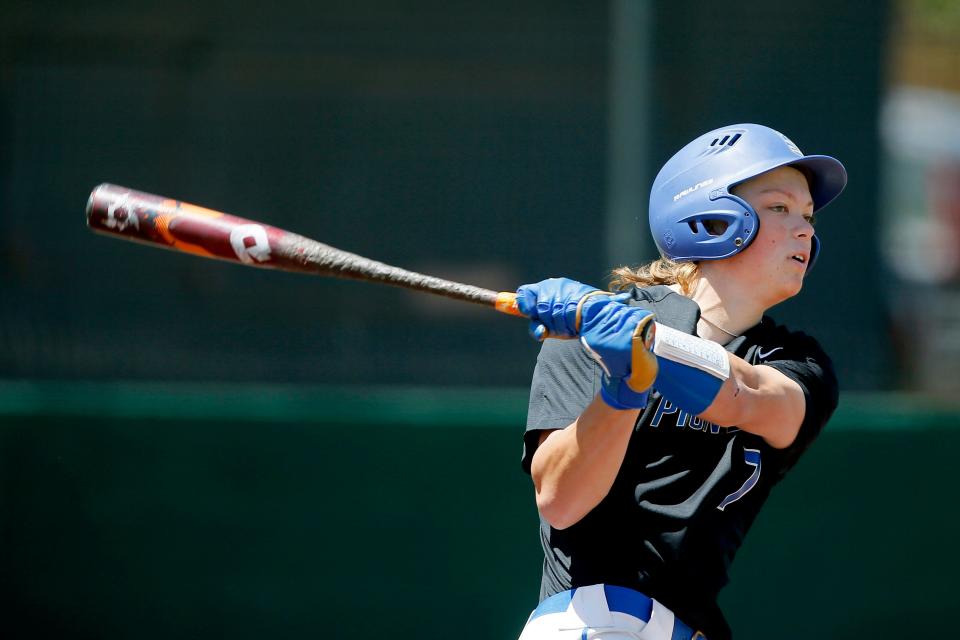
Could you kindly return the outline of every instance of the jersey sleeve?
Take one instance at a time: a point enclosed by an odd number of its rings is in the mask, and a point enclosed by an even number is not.
[[[795,441],[788,447],[779,452],[780,462],[780,475],[785,474],[819,435],[837,407],[839,395],[838,383],[832,362],[816,341],[808,336],[801,334],[796,344],[779,359],[765,362],[764,365],[772,367],[798,383],[805,397],[805,414]]]
[[[575,421],[590,403],[600,387],[599,368],[585,353],[577,340],[565,340],[547,339],[543,344],[539,353],[531,385],[521,465],[525,472],[530,473],[530,464],[538,443],[541,431],[565,428]]]

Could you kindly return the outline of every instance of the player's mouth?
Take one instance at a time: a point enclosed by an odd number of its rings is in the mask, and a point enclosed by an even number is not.
[[[801,253],[797,253],[790,256],[790,259],[798,262],[802,264],[806,265],[808,259],[806,254]]]

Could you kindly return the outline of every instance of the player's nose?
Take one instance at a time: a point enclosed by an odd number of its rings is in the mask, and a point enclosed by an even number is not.
[[[810,239],[814,234],[814,228],[811,222],[805,218],[799,216],[797,222],[795,223],[794,232],[795,237]]]

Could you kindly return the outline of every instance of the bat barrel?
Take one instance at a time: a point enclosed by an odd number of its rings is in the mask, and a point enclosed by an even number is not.
[[[204,257],[244,263],[256,266],[284,268],[269,259],[269,234],[277,240],[287,232],[213,210],[115,185],[104,183],[95,188],[89,197],[86,209],[87,224],[94,231],[134,241],[144,242]]]

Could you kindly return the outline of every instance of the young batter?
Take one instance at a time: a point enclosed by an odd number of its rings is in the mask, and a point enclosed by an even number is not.
[[[594,638],[656,640],[699,638],[727,640],[732,634],[716,602],[734,555],[770,492],[819,433],[837,406],[838,386],[830,360],[813,338],[775,323],[764,312],[798,293],[820,249],[812,217],[843,190],[847,177],[841,162],[826,156],[806,156],[781,133],[752,123],[713,130],[689,143],[666,163],[654,182],[650,199],[650,229],[663,258],[636,270],[615,271],[614,296],[568,279],[552,279],[518,289],[518,308],[531,318],[534,337],[576,338],[544,341],[533,378],[522,460],[534,483],[545,557],[539,604],[524,628],[521,640]]]

